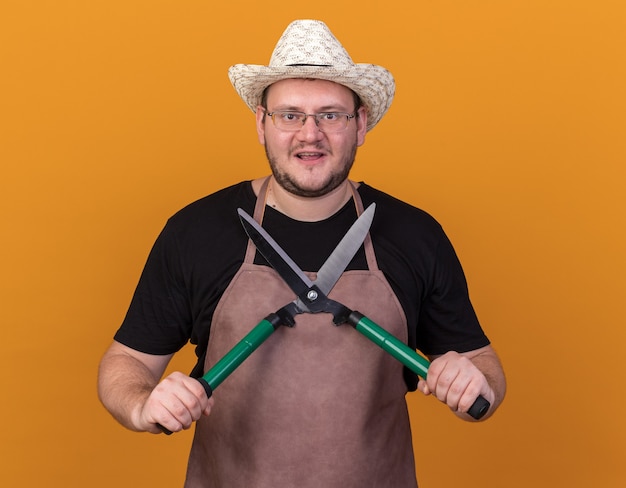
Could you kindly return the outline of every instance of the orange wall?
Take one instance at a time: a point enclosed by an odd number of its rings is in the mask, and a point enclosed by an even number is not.
[[[181,486],[190,435],[158,436],[130,433],[117,426],[96,401],[95,382],[98,361],[124,314],[150,246],[167,217],[188,202],[233,182],[266,174],[266,162],[254,135],[253,118],[228,84],[227,66],[240,62],[265,64],[280,33],[292,18],[323,18],[357,61],[386,65],[397,77],[397,97],[389,113],[361,149],[353,175],[432,212],[446,228],[464,264],[475,306],[506,366],[510,394],[498,415],[484,425],[463,424],[432,398],[409,396],[421,487],[626,487],[623,352],[626,259],[625,212],[626,115],[626,8],[623,0],[559,0],[360,2],[317,1],[309,7],[282,1],[60,1],[5,0],[0,7],[0,261],[0,304],[2,312],[0,486],[98,487],[123,486]],[[189,351],[176,364],[188,371]]]

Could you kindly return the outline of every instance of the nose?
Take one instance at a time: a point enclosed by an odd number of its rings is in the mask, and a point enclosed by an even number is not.
[[[314,116],[308,115],[305,120],[303,125],[301,129],[298,133],[300,139],[305,140],[317,140],[323,138],[324,134],[317,125],[317,122]]]

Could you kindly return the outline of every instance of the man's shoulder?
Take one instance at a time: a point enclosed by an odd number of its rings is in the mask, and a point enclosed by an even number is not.
[[[168,221],[168,225],[173,226],[184,226],[193,225],[200,220],[205,223],[215,220],[220,220],[225,217],[229,218],[236,217],[236,208],[242,208],[247,211],[254,207],[256,197],[252,189],[251,182],[248,180],[223,188],[190,203],[172,215]]]
[[[381,219],[391,224],[395,224],[413,227],[417,226],[429,229],[433,231],[439,231],[441,227],[437,220],[430,214],[426,211],[418,207],[376,188],[362,182],[358,190],[362,198],[365,207],[372,203],[376,203],[377,207],[376,212]]]

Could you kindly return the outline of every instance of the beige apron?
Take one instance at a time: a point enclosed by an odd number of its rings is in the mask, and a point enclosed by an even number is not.
[[[198,420],[188,466],[185,488],[337,488],[363,487],[415,488],[416,484],[411,434],[405,399],[406,390],[401,364],[348,325],[334,326],[331,314],[303,314],[297,316],[295,328],[280,327],[214,391],[215,403],[210,416]],[[205,364],[206,371],[269,313],[274,312],[294,299],[294,294],[272,268],[254,265],[255,247],[249,242],[245,260],[221,299],[214,314]],[[407,338],[406,318],[398,301],[377,265],[369,235],[365,247],[369,270],[345,271],[328,296],[363,314],[405,342]],[[260,223],[265,206],[265,185],[257,200],[254,217]],[[363,212],[360,196],[354,192],[358,213]],[[314,280],[315,273],[307,273]]]

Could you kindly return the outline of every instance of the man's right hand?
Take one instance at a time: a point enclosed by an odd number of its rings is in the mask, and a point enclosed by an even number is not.
[[[214,402],[213,398],[208,398],[204,388],[197,380],[179,372],[174,372],[162,380],[152,391],[139,411],[136,419],[134,419],[137,429],[154,433],[162,433],[161,425],[172,432],[176,432],[188,429],[203,415],[209,415]]]
[[[98,394],[103,404],[116,420],[128,429],[156,433],[163,432],[159,424],[173,433],[188,428],[203,415],[209,415],[214,401],[208,398],[205,389],[199,381],[180,372],[174,372],[160,381],[173,355],[157,355],[147,354],[130,348],[118,342],[114,341],[106,351],[100,363],[98,382]]]

